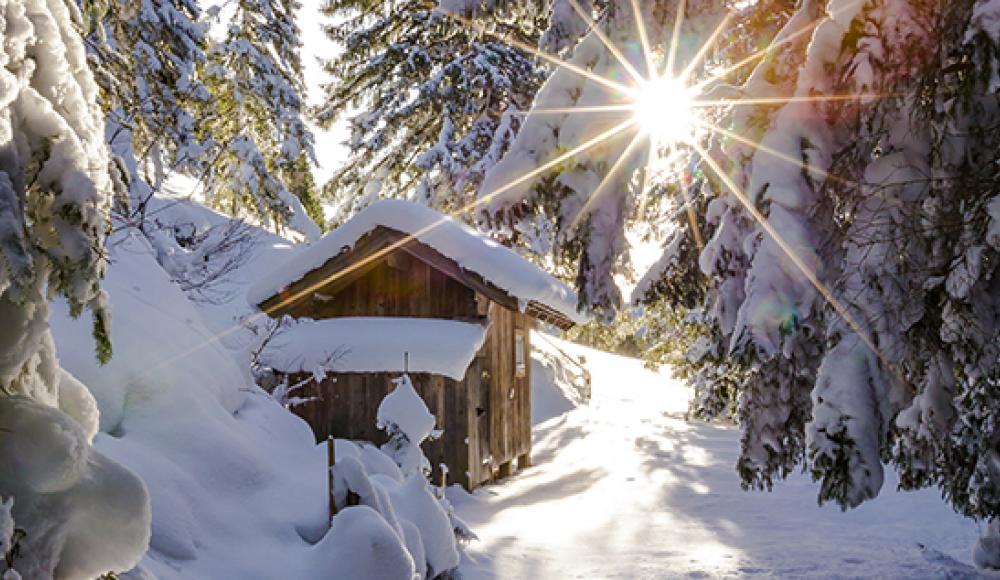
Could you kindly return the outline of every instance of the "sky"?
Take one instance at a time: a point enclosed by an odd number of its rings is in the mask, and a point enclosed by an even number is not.
[[[328,59],[340,52],[340,47],[326,36],[322,27],[332,20],[321,13],[320,8],[324,2],[320,0],[304,0],[302,8],[299,12],[298,19],[303,45],[303,64],[308,93],[308,101],[311,106],[322,102],[322,93],[321,84],[329,78],[322,68],[321,59]],[[346,157],[347,149],[342,143],[348,138],[349,133],[346,122],[340,121],[328,131],[312,125],[316,139],[315,146],[318,165],[313,171],[319,186],[325,183]]]

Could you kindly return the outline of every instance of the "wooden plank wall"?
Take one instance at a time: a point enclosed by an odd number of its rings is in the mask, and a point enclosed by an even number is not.
[[[481,404],[485,404],[486,412],[480,427],[481,456],[490,459],[491,469],[499,468],[523,455],[530,454],[531,443],[530,388],[530,359],[526,359],[526,368],[524,377],[516,377],[515,358],[515,332],[521,330],[525,337],[525,356],[530,357],[530,329],[533,321],[521,313],[511,311],[493,302],[489,307],[490,325],[486,343],[482,351],[487,374],[481,388]],[[492,473],[480,473],[481,481],[492,479]]]
[[[294,413],[304,419],[312,428],[318,443],[331,435],[337,438],[364,440],[380,445],[387,441],[386,433],[376,427],[377,409],[382,400],[393,388],[392,379],[398,377],[399,373],[338,373],[329,375],[321,383],[311,382],[301,392],[302,397],[318,397],[317,400],[300,405],[292,409]],[[444,430],[443,436],[436,440],[425,441],[422,448],[432,466],[435,478],[439,476],[439,465],[444,462],[453,474],[467,471],[464,459],[467,455],[456,442],[464,441],[464,435],[459,427],[465,405],[461,383],[442,376],[425,373],[411,373],[410,377],[414,387],[437,420],[435,428]],[[305,380],[309,375],[293,375],[292,380]]]
[[[531,441],[530,382],[530,332],[534,320],[493,301],[400,249],[377,261],[367,272],[328,295],[322,290],[282,311],[297,317],[320,319],[348,316],[410,316],[472,321],[490,320],[486,341],[461,381],[424,373],[411,373],[411,380],[444,431],[442,439],[425,443],[423,448],[438,478],[438,464],[448,464],[450,481],[459,482],[471,489],[492,480],[497,470],[530,453]],[[319,441],[331,436],[385,443],[385,436],[375,425],[378,405],[392,387],[391,379],[399,373],[337,373],[304,389],[303,396],[322,396],[321,400],[299,406],[294,411],[311,425]],[[515,330],[524,331],[527,367],[525,377],[515,377]],[[306,375],[298,375],[290,380],[303,380]]]
[[[420,317],[459,320],[477,319],[474,291],[401,250],[397,250],[377,261],[373,268],[358,279],[332,294],[326,294],[323,289],[313,293],[311,297],[290,307],[286,312],[295,317],[306,317],[317,319],[352,316]]]

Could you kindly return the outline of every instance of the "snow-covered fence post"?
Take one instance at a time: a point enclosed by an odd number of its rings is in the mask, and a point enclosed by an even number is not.
[[[337,511],[335,500],[335,480],[333,470],[336,460],[334,436],[330,435],[327,440],[327,457],[328,463],[327,468],[328,490],[329,519],[331,522]]]

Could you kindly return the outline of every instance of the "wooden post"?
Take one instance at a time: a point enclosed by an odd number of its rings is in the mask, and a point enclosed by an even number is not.
[[[335,501],[335,481],[332,469],[335,464],[335,442],[332,435],[327,438],[327,454],[328,464],[327,468],[328,488],[329,519],[332,521],[337,512]]]
[[[404,373],[409,373],[408,367],[409,359],[409,355],[408,351],[404,351]]]

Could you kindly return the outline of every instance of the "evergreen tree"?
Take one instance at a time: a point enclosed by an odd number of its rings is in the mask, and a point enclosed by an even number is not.
[[[502,39],[507,38],[534,45],[539,34],[537,17],[528,2],[445,1],[438,7],[419,0],[395,0],[389,3],[357,0],[330,0],[323,9],[336,23],[327,27],[327,34],[346,49],[325,65],[333,80],[326,86],[326,99],[315,115],[325,127],[352,111],[349,159],[325,187],[340,209],[335,221],[342,220],[380,196],[412,198],[442,210],[454,210],[471,202],[485,172],[501,158],[516,133],[542,77],[532,57]],[[483,31],[489,21],[490,33]]]
[[[482,220],[499,234],[548,239],[546,243],[532,242],[535,247],[554,246],[557,262],[575,262],[582,303],[603,312],[609,321],[624,301],[612,279],[616,273],[628,274],[626,229],[644,202],[635,203],[649,178],[643,174],[650,156],[651,141],[641,128],[632,124],[634,97],[627,93],[663,74],[664,61],[650,62],[640,41],[640,28],[653,47],[668,47],[678,4],[664,0],[636,3],[621,0],[608,3],[595,24],[579,10],[552,13],[597,27],[577,42],[564,66],[558,66],[540,90],[532,113],[527,117],[509,153],[488,174],[478,194],[486,206]],[[712,30],[722,19],[726,9],[713,2],[687,2],[683,38],[676,56],[674,71],[701,66],[696,60],[698,46],[686,39]],[[536,227],[542,216],[554,216],[555,226],[544,231]],[[618,112],[592,112],[599,107],[618,107]],[[569,27],[553,21],[549,30]]]
[[[141,479],[90,447],[97,428],[97,405],[88,390],[60,367],[48,322],[48,300],[57,296],[64,298],[73,317],[89,309],[93,316],[98,357],[105,362],[111,355],[108,303],[99,283],[106,266],[102,246],[107,230],[112,185],[97,86],[89,69],[77,19],[67,3],[36,0],[11,0],[0,5],[0,86],[4,86],[0,109],[0,321],[0,431],[5,436],[0,451],[0,496],[11,499],[2,507],[9,527],[13,518],[24,533],[18,540],[17,569],[5,571],[4,578],[86,577],[133,568],[148,548],[149,498]],[[94,522],[100,516],[117,523],[98,534],[81,522]],[[0,543],[8,544],[9,535],[4,531]]]
[[[300,5],[296,0],[240,0],[221,40],[211,46],[202,75],[211,97],[200,110],[203,119],[198,128],[198,136],[206,142],[209,150],[201,165],[213,203],[234,215],[253,214],[268,225],[273,221],[279,226],[286,225],[310,238],[318,237],[320,231],[313,220],[323,221],[307,169],[314,160],[313,137],[303,118],[304,106],[299,31],[293,16]]]
[[[730,104],[704,139],[693,139],[691,159],[673,182],[651,188],[663,205],[644,210],[694,209],[672,212],[664,257],[638,286],[636,299],[693,309],[681,343],[688,346],[687,369],[697,388],[693,414],[711,417],[734,412],[744,432],[738,470],[746,486],[765,488],[803,464],[820,484],[819,499],[850,508],[880,493],[885,463],[895,464],[904,489],[937,485],[956,509],[971,517],[989,519],[1000,515],[998,406],[1000,315],[996,253],[1000,240],[997,149],[1000,7],[992,1],[872,0],[854,3],[806,1],[790,13],[788,4],[764,3],[776,18],[758,15],[746,21],[778,33],[758,58],[751,42],[714,54],[723,77],[703,87],[703,98],[726,98]],[[611,278],[624,253],[625,218],[638,206],[635,168],[644,162],[627,160],[604,196],[595,195],[624,146],[604,144],[573,155],[532,179],[508,188],[512,177],[541,167],[589,136],[576,129],[580,115],[566,115],[567,123],[535,124],[530,116],[508,155],[487,179],[480,194],[492,202],[490,220],[516,224],[524,214],[557,216],[557,249],[579,259],[581,298],[607,309],[617,305]],[[539,107],[608,103],[592,80],[566,70],[556,72],[541,91]],[[615,63],[591,34],[575,47],[570,62],[608,78]],[[603,19],[605,35],[622,46],[627,39],[612,9]],[[995,523],[976,551],[979,563],[995,562]],[[653,3],[642,6],[646,21],[668,26]],[[691,30],[697,33],[699,6],[688,5]],[[571,229],[593,197],[583,228]]]
[[[207,43],[199,5],[194,0],[153,0],[137,3],[120,0],[83,0],[82,6],[87,18],[87,41],[96,78],[101,88],[101,104],[107,114],[108,140],[114,154],[125,160],[125,170],[130,173],[131,212],[141,212],[151,188],[138,186],[140,181],[156,189],[167,171],[191,169],[201,161],[205,145],[198,140],[194,115],[195,104],[208,100],[208,91],[198,78],[197,68],[205,63]]]

